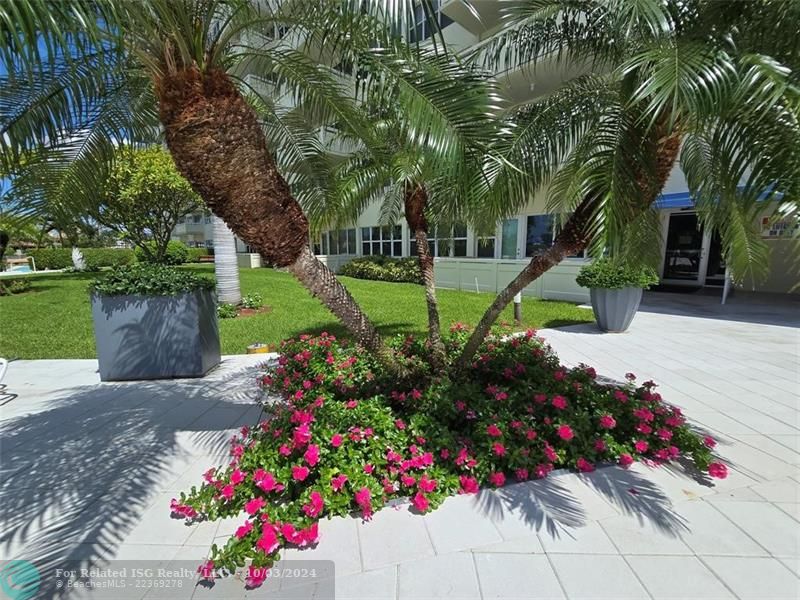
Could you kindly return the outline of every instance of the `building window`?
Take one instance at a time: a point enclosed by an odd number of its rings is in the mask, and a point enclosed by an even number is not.
[[[362,255],[378,255],[402,257],[402,229],[400,225],[389,226],[388,224],[383,226],[362,227],[361,231],[362,235]]]
[[[214,245],[214,243],[213,239],[209,239],[205,240],[205,247],[211,249],[213,249]]]
[[[551,214],[542,214],[540,215],[531,215],[527,217],[526,236],[526,257],[530,257],[539,252],[546,250],[552,246],[555,238],[554,234],[557,215]],[[585,251],[578,254],[568,256],[571,258],[581,258],[585,256]]]
[[[442,230],[438,227],[434,227],[428,237],[430,252],[433,256],[442,257],[463,257],[467,256],[467,228],[465,224],[455,224],[450,230]],[[410,232],[411,244],[411,256],[417,256],[417,244],[414,240],[413,232]]]
[[[352,228],[350,229],[334,230],[323,233],[319,241],[314,244],[314,253],[324,255],[353,254],[357,254],[356,234],[356,230]]]
[[[207,224],[211,224],[212,222],[212,215],[208,214],[204,216],[204,223]]]
[[[429,15],[426,14],[425,8],[420,1],[414,8],[413,22],[409,27],[408,36],[410,43],[421,42],[433,36],[436,30],[429,20]],[[436,20],[441,30],[454,22],[448,16],[442,13],[441,8],[442,0],[430,0],[429,5],[433,10],[432,18]]]
[[[487,237],[481,237],[477,239],[476,256],[479,258],[495,258],[496,236],[489,236]]]

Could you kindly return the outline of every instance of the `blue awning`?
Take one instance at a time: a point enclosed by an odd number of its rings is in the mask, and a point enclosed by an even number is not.
[[[667,194],[661,194],[655,203],[656,209],[679,209],[693,207],[694,203],[688,191],[684,192],[680,192]]]

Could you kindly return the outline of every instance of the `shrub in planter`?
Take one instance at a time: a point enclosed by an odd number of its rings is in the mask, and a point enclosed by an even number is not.
[[[643,290],[658,282],[658,276],[653,268],[642,265],[634,265],[624,262],[606,258],[597,260],[581,269],[576,280],[579,285],[589,288],[592,307],[599,328],[608,332],[622,332],[627,330],[640,304]]]
[[[180,265],[186,263],[189,257],[189,248],[182,242],[176,240],[172,240],[168,242],[162,265]],[[136,247],[135,252],[137,261],[145,263],[152,262],[141,247]],[[152,241],[146,243],[152,255],[155,253],[155,245]]]
[[[416,258],[406,258],[398,259],[382,256],[368,256],[354,259],[342,266],[339,271],[340,275],[363,279],[393,282],[423,283],[418,261]]]
[[[220,346],[217,322],[213,280],[188,272],[157,265],[138,264],[114,270],[107,276],[94,282],[91,289],[92,312],[101,381],[201,376],[220,362]]]
[[[229,465],[208,468],[201,486],[171,501],[172,515],[193,520],[238,517],[240,524],[225,546],[214,545],[207,569],[231,572],[247,566],[249,586],[263,583],[265,571],[284,547],[303,547],[317,543],[319,519],[358,511],[365,520],[391,500],[409,498],[413,511],[433,511],[448,495],[476,493],[481,487],[500,487],[507,482],[546,477],[553,469],[564,467],[587,472],[602,464],[629,465],[638,459],[655,465],[686,457],[714,477],[725,477],[725,465],[712,462],[713,439],[700,437],[687,426],[680,410],[664,402],[652,381],[637,385],[632,374],[625,383],[611,386],[598,383],[593,368],[566,369],[534,331],[521,336],[490,340],[483,347],[471,369],[456,382],[423,376],[401,386],[368,352],[345,344],[326,334],[283,342],[277,365],[260,380],[266,390],[283,398],[269,408],[267,418],[231,440]],[[409,365],[421,366],[426,345],[411,338],[398,338],[393,348]],[[447,341],[448,352],[455,357],[465,340],[463,328],[456,328]]]

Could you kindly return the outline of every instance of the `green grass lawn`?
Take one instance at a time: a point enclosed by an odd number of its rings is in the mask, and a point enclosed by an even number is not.
[[[94,358],[95,350],[87,287],[95,275],[78,274],[32,275],[32,290],[24,294],[0,297],[0,356],[8,358]],[[272,311],[268,313],[220,321],[223,354],[245,353],[246,346],[255,342],[272,343],[305,332],[329,331],[341,336],[344,332],[333,316],[288,274],[268,269],[240,270],[242,293],[260,292]],[[427,327],[423,288],[419,285],[368,281],[344,277],[340,278],[384,335],[411,332],[422,335]],[[569,303],[525,298],[523,302],[524,327],[554,327],[593,321],[592,312]],[[495,296],[488,294],[440,290],[438,294],[443,327],[457,321],[474,325]],[[213,265],[188,267],[202,273],[213,275]],[[510,306],[500,319],[511,322],[513,312]]]

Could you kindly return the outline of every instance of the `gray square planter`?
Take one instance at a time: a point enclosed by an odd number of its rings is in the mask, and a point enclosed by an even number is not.
[[[174,296],[107,296],[92,294],[91,301],[100,376],[102,381],[153,379],[187,377],[200,377],[220,362],[220,343],[214,292],[206,289]]]

